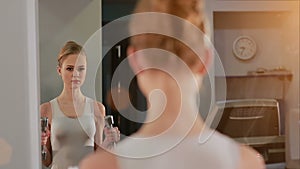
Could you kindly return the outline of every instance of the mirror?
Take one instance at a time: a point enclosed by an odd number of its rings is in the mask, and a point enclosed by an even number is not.
[[[99,31],[100,27],[112,20],[130,13],[134,6],[135,1],[131,1],[120,6],[117,1],[111,4],[111,1],[91,0],[86,1],[78,0],[55,0],[51,1],[45,0],[39,0],[39,26],[40,70],[40,104],[48,102],[59,95],[63,88],[62,81],[56,70],[57,62],[57,57],[61,48],[67,41],[72,40],[85,47],[90,48],[89,43],[99,37],[100,41]],[[117,89],[110,92],[111,88],[111,79],[116,65],[122,61],[117,58],[126,58],[126,49],[128,42],[127,38],[121,42],[117,44],[106,54],[101,63],[99,58],[92,58],[101,54],[101,49],[106,47],[105,42],[99,42],[100,50],[95,53],[90,58],[89,49],[85,49],[87,53],[87,76],[82,89],[83,94],[87,96],[103,103],[106,110],[106,115],[113,115],[115,120],[114,126],[117,126],[123,135],[129,135],[138,130],[141,125],[140,123],[132,122],[121,116],[115,109],[114,105],[111,101],[110,97],[116,90],[118,95],[124,93],[118,93]],[[139,105],[139,109],[144,109],[146,106],[145,100],[140,92],[135,90],[137,87],[136,82],[134,79],[131,85],[130,94],[133,104]],[[89,77],[89,74],[96,73],[96,77]],[[145,115],[137,117],[142,121]],[[123,10],[115,10],[120,7]],[[128,74],[131,70],[128,66]],[[122,88],[122,82],[118,84]],[[96,72],[89,72],[91,69]],[[127,106],[123,104],[123,109]],[[116,57],[116,54],[121,55]],[[120,11],[119,13],[114,11]]]
[[[89,0],[85,1],[79,0],[39,0],[38,4],[39,12],[39,31],[40,79],[40,102],[41,104],[49,101],[57,97],[63,89],[63,84],[61,78],[56,71],[57,61],[57,57],[62,47],[67,41],[72,40],[83,46],[94,33],[98,31],[101,26],[101,0]],[[102,93],[101,87],[102,83],[100,76],[92,77],[87,76],[84,84],[81,89],[83,93],[91,98],[101,101]],[[97,67],[97,61],[92,57],[87,59],[88,65],[92,67]],[[101,65],[99,69],[98,75],[101,74]],[[91,71],[91,69],[87,69],[87,74]],[[97,95],[94,94],[96,89]],[[98,86],[95,90],[94,86]],[[77,159],[81,157],[73,157]],[[48,167],[42,166],[44,168]]]
[[[262,67],[265,70],[271,70],[284,67],[293,73],[291,81],[282,81],[280,77],[275,79],[281,81],[278,87],[282,90],[276,90],[280,95],[275,97],[279,102],[280,106],[281,134],[286,136],[285,154],[283,158],[286,158],[288,163],[295,166],[295,158],[299,157],[296,151],[298,147],[296,139],[292,136],[300,130],[292,130],[296,127],[297,111],[299,115],[299,79],[299,39],[299,17],[295,14],[300,11],[294,7],[288,7],[289,11],[270,6],[269,7],[272,12],[268,11],[252,12],[240,12],[238,16],[236,12],[237,7],[227,5],[223,6],[234,11],[217,11],[218,7],[213,0],[209,2],[208,18],[212,25],[216,50],[219,54],[227,74],[231,78],[237,78],[234,76],[248,76],[248,71],[255,71]],[[56,97],[62,89],[62,83],[56,71],[57,60],[57,55],[62,45],[68,40],[73,40],[83,45],[98,29],[113,20],[130,13],[137,0],[130,0],[126,1],[120,0],[89,0],[85,1],[79,0],[39,0],[39,14],[40,60],[40,88],[41,104]],[[97,78],[95,80],[95,84],[88,84],[94,82],[90,79],[88,79],[83,89],[87,95],[94,96],[98,101],[102,101],[107,109],[107,113],[113,116],[122,133],[129,135],[139,129],[140,124],[136,123],[131,123],[122,118],[114,108],[110,98],[113,93],[107,92],[111,89],[110,82],[115,67],[112,66],[121,62],[113,57],[115,55],[126,55],[126,48],[129,41],[125,39],[113,47],[104,58],[114,58],[104,60],[105,64],[99,66]],[[234,38],[242,34],[248,34],[255,39],[257,46],[256,56],[249,60],[239,60],[233,57],[232,49],[232,45]],[[136,106],[140,109],[145,109],[146,104],[141,93],[137,93],[134,95]],[[254,6],[251,10],[255,11],[260,5]],[[130,87],[137,88],[136,83],[132,83]],[[241,1],[238,7],[242,8],[244,4]],[[90,89],[89,86],[96,86],[96,89]],[[105,48],[105,42],[102,42],[102,48]],[[241,97],[235,95],[234,100]],[[254,93],[257,91],[252,90],[248,93]],[[268,82],[268,86],[273,83]],[[269,88],[264,85],[264,89]],[[96,95],[92,91],[96,90]],[[275,88],[273,84],[272,89]]]

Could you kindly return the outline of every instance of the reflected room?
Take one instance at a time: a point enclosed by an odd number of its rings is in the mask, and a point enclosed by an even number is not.
[[[206,0],[205,10],[210,31],[208,35],[213,47],[214,59],[209,70],[210,76],[205,76],[203,87],[200,91],[201,96],[199,110],[201,117],[206,121],[210,121],[210,127],[240,143],[252,147],[263,157],[268,169],[300,169],[300,163],[300,136],[299,69],[299,4],[294,1],[279,1],[275,0],[263,1],[256,1]],[[108,25],[117,19],[130,14],[134,8],[137,0],[38,0],[39,16],[39,29],[40,105],[58,96],[63,88],[61,78],[57,73],[57,59],[61,46],[69,40],[73,40],[88,48],[97,48],[91,53],[87,48],[87,53],[93,57],[87,57],[87,76],[81,90],[85,95],[102,103],[105,107],[106,115],[112,115],[114,123],[112,127],[118,127],[121,133],[121,141],[139,130],[146,116],[147,102],[138,86],[136,77],[132,71],[127,60],[127,48],[130,42],[128,37],[114,41],[106,37],[107,33],[100,28]],[[122,76],[116,76],[116,72],[121,64],[124,69],[123,73],[129,76],[131,81]],[[126,23],[118,22],[118,28],[126,28]],[[215,64],[218,60],[222,64]]]

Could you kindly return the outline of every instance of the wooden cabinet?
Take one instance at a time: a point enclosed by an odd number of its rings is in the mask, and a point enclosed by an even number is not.
[[[225,98],[230,100],[235,99],[253,99],[258,98],[272,99],[283,100],[285,96],[285,93],[290,82],[292,78],[292,73],[282,75],[252,75],[238,76],[216,77],[215,81],[216,87],[216,94],[218,97],[218,93],[222,93],[222,86],[219,86],[219,81],[226,78],[226,91],[227,97]]]

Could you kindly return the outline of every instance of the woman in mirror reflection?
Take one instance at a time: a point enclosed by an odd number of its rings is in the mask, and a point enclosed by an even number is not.
[[[40,106],[41,117],[48,117],[49,124],[47,131],[42,133],[41,140],[42,145],[46,146],[46,158],[42,160],[43,165],[48,167],[50,164],[52,169],[66,169],[72,166],[77,166],[80,160],[88,154],[102,148],[99,147],[107,148],[111,148],[112,143],[119,141],[120,137],[120,133],[117,127],[113,128],[109,128],[104,126],[105,109],[104,105],[84,95],[81,91],[81,87],[85,80],[87,65],[87,57],[81,45],[80,45],[73,41],[68,41],[62,48],[58,56],[58,60],[57,71],[63,82],[63,89],[60,95],[48,102],[44,103]],[[105,139],[102,138],[103,134],[105,135]]]
[[[127,50],[129,63],[136,75],[140,89],[146,97],[148,102],[147,116],[144,124],[135,134],[121,141],[116,149],[112,152],[104,151],[93,154],[84,159],[79,165],[80,169],[97,169],[101,168],[110,169],[192,169],[196,168],[211,169],[263,169],[265,165],[262,157],[250,147],[239,144],[230,138],[208,127],[200,116],[199,109],[199,100],[197,96],[201,87],[203,77],[207,72],[206,66],[212,59],[212,55],[204,35],[208,32],[204,17],[202,0],[139,0],[130,21],[129,28],[131,35],[130,45]]]

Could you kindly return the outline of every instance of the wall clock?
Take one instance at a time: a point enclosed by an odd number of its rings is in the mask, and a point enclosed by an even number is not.
[[[236,57],[241,60],[247,60],[252,59],[255,55],[257,51],[257,47],[256,43],[253,38],[252,38],[248,36],[238,36],[233,43],[233,52]]]

